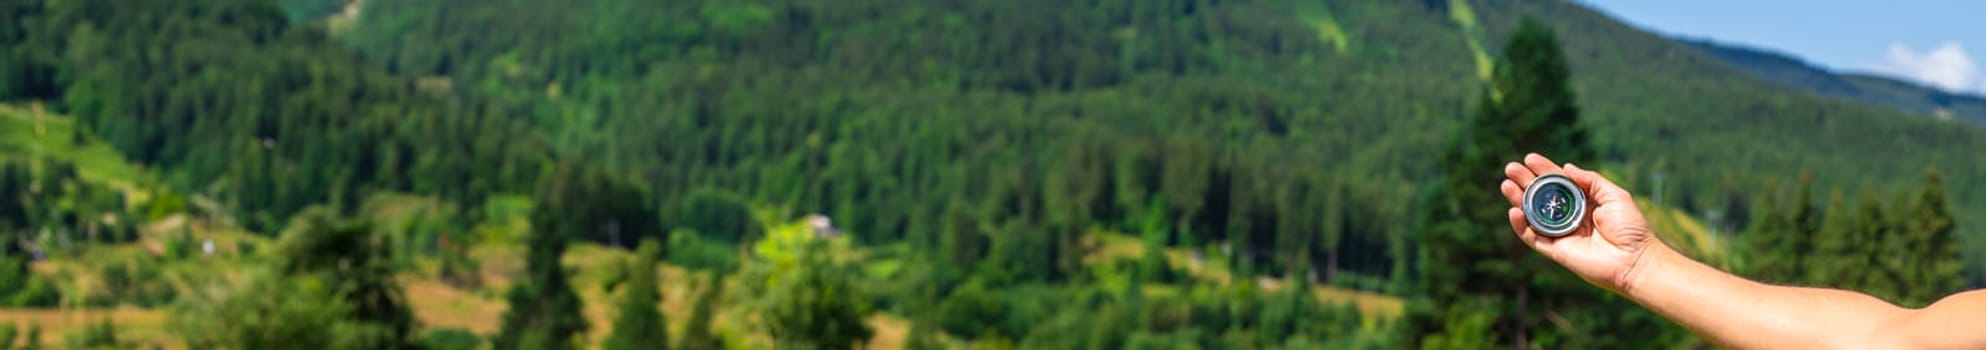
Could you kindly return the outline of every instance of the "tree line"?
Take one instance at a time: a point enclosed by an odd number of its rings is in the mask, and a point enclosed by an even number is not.
[[[1597,35],[1485,20],[1495,34],[1510,33],[1488,87],[1478,83],[1448,3],[1308,5],[1274,1],[1012,2],[603,1],[550,5],[541,2],[440,0],[369,2],[358,22],[342,29],[310,22],[331,7],[322,1],[148,2],[5,0],[0,99],[44,101],[161,177],[176,192],[217,200],[251,230],[281,237],[395,231],[343,221],[375,193],[401,192],[438,197],[464,208],[502,208],[505,195],[529,198],[529,253],[496,344],[503,348],[570,346],[585,323],[559,258],[572,241],[627,247],[658,241],[659,260],[718,273],[740,273],[759,265],[747,252],[774,232],[760,213],[825,214],[858,245],[911,266],[880,277],[847,265],[800,271],[782,296],[837,295],[816,314],[797,304],[765,305],[780,339],[840,348],[866,337],[855,319],[878,310],[913,317],[919,345],[962,339],[1056,348],[1188,344],[1204,347],[1433,344],[1610,347],[1645,343],[1600,330],[1633,329],[1684,342],[1675,328],[1507,244],[1491,186],[1498,164],[1533,150],[1589,165],[1620,164],[1623,182],[1692,213],[1720,212],[1719,227],[1756,227],[1736,249],[1758,249],[1758,275],[1816,284],[1949,281],[1944,260],[1885,257],[1944,256],[1961,218],[1939,227],[1911,215],[1951,209],[1917,189],[1907,207],[1880,203],[1815,215],[1747,190],[1772,174],[1736,171],[1752,164],[1786,165],[1783,155],[1709,151],[1747,143],[1718,137],[1698,144],[1713,128],[1828,133],[1881,116],[1753,91],[1741,82],[1715,86],[1734,98],[1678,102],[1683,93],[1657,91],[1623,102],[1625,88],[1572,91],[1585,78],[1640,69],[1560,52],[1562,46],[1589,50]],[[337,285],[296,300],[221,299],[208,307],[296,317],[360,333],[372,345],[413,344],[392,305],[391,279],[328,277],[316,263],[271,273],[270,292],[312,284]],[[1400,325],[1301,297],[1311,283],[1401,295],[1413,301]],[[1966,146],[1969,130],[1903,120],[1866,127],[1874,134]],[[1146,252],[1132,261],[1092,261],[1099,231],[1137,237]],[[1751,108],[1759,118],[1698,124],[1641,110],[1687,111]],[[1166,251],[1184,251],[1191,263],[1231,269],[1233,284],[1208,283],[1180,272]],[[1868,171],[1820,162],[1821,184],[1837,184],[1868,176]],[[462,250],[443,250],[445,269],[465,279],[476,271]],[[251,332],[201,332],[210,344],[249,344]],[[373,257],[343,256],[335,269],[394,267]],[[449,225],[474,228],[494,210],[466,210]],[[1954,189],[1971,181],[1970,163],[1946,164]],[[1325,22],[1349,33],[1344,45],[1318,39]],[[630,307],[630,327],[667,323]],[[1529,6],[1478,6],[1491,20]],[[1901,265],[1849,273],[1846,260]],[[722,335],[690,334],[680,344],[724,342]],[[1260,277],[1285,283],[1275,292],[1246,283]],[[1878,245],[1852,244],[1877,237],[1916,237]],[[1651,77],[1656,87],[1695,76]],[[1079,300],[1078,306],[1052,307],[1042,300]],[[1915,302],[1913,290],[1880,294]],[[648,294],[629,285],[632,306]],[[1674,173],[1672,185],[1643,174]],[[1806,238],[1813,246],[1774,246]],[[685,324],[710,324],[707,312]]]

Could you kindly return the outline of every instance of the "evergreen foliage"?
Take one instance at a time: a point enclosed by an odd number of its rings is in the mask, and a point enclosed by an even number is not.
[[[1785,194],[1770,190],[1761,194],[1762,222],[1739,237],[1756,255],[1744,270],[1747,277],[1782,283],[1843,288],[1866,292],[1888,301],[1911,307],[1921,307],[1964,288],[1965,279],[1958,250],[1960,246],[1953,231],[1953,213],[1943,188],[1943,177],[1936,169],[1927,170],[1920,185],[1886,196],[1879,192],[1864,192],[1853,206],[1839,190],[1832,194],[1824,210],[1816,210],[1818,203],[1811,203],[1803,184],[1789,204],[1772,204],[1771,198],[1784,198]],[[1811,231],[1803,231],[1795,226],[1812,226]]]
[[[116,326],[110,319],[106,318],[85,326],[78,332],[71,335],[65,342],[65,347],[72,349],[119,349],[129,347],[118,339]]]
[[[638,349],[667,349],[670,344],[666,320],[658,308],[661,297],[657,277],[657,261],[662,253],[660,242],[652,238],[641,241],[635,259],[629,264],[628,273],[632,275],[626,280],[611,331],[601,345],[603,349],[617,350]]]
[[[863,319],[870,311],[863,298],[864,292],[852,281],[853,271],[829,255],[826,240],[815,240],[801,247],[796,265],[790,271],[771,280],[768,286],[767,308],[763,310],[769,333],[781,347],[817,349],[854,349],[866,344],[875,331]]]
[[[718,336],[712,328],[712,321],[715,316],[717,306],[722,302],[724,280],[722,274],[711,274],[706,280],[696,298],[690,318],[685,325],[684,335],[678,344],[677,348],[684,349],[716,349],[727,348],[722,337]]]
[[[413,79],[389,75],[332,42],[319,28],[291,24],[273,1],[251,0],[128,3],[108,0],[70,1],[11,0],[0,6],[10,15],[0,37],[8,52],[0,66],[11,86],[0,90],[0,99],[46,99],[53,111],[75,116],[95,134],[135,161],[169,169],[168,179],[183,190],[219,195],[231,209],[243,212],[244,224],[260,232],[278,232],[283,219],[307,206],[327,202],[348,209],[371,190],[417,191],[473,203],[494,192],[522,190],[548,159],[543,141],[519,124],[472,104],[452,103],[416,88]]]
[[[1510,241],[1493,190],[1500,163],[1533,151],[1600,169],[1662,208],[1707,218],[1711,238],[1744,228],[1730,247],[1737,271],[1769,281],[1859,288],[1907,305],[1921,305],[1964,284],[1957,245],[1979,235],[1986,218],[1962,210],[1986,206],[1985,128],[1807,96],[1749,79],[1681,45],[1627,27],[1576,3],[1553,1],[1294,2],[1265,0],[1060,1],[642,1],[418,0],[364,1],[362,17],[339,16],[343,0],[108,1],[0,0],[0,100],[73,116],[80,131],[52,136],[70,144],[102,140],[163,183],[129,216],[120,193],[80,177],[72,164],[17,161],[16,129],[0,131],[0,241],[130,242],[136,224],[182,214],[282,236],[267,271],[225,290],[156,294],[144,268],[103,266],[110,303],[177,303],[174,323],[191,348],[442,348],[480,341],[436,330],[420,341],[394,276],[439,236],[462,244],[441,249],[440,274],[453,285],[474,288],[483,276],[469,245],[520,242],[436,233],[472,223],[502,226],[500,202],[532,203],[524,274],[515,279],[495,349],[585,348],[583,307],[560,260],[567,245],[582,240],[620,247],[652,239],[668,249],[639,255],[717,274],[744,271],[742,298],[727,298],[716,276],[702,287],[677,348],[753,347],[760,333],[787,347],[851,347],[870,338],[869,312],[913,315],[913,345],[1043,348],[1407,348],[1690,346],[1675,328],[1616,297],[1607,296]],[[822,213],[861,251],[807,248],[797,268],[739,258],[791,213]],[[432,217],[433,227],[372,227],[337,217],[382,192],[408,193],[482,211]],[[53,281],[31,273],[28,245],[0,244],[0,304],[48,306],[64,299]],[[1317,301],[1311,282],[1414,298],[1407,324]],[[630,282],[614,333],[664,327]],[[1130,232],[1145,254],[1111,258],[1099,232]],[[198,242],[190,229],[163,234],[168,259],[195,256]],[[1751,186],[1809,168],[1792,195]],[[734,305],[759,307],[734,313],[739,329],[714,330],[714,319]],[[1823,209],[1809,195],[1862,185]],[[1924,163],[1946,166],[1919,185],[1910,181]],[[1501,57],[1482,78],[1468,59]],[[135,219],[95,229],[104,213]]]
[[[1499,317],[1497,342],[1517,344],[1527,340],[1520,333],[1532,328],[1538,319],[1522,317],[1534,311],[1514,309],[1530,300],[1514,300],[1528,295],[1535,274],[1570,274],[1529,252],[1510,235],[1489,234],[1507,230],[1507,220],[1500,211],[1483,209],[1509,206],[1489,185],[1502,178],[1502,164],[1530,152],[1567,156],[1570,163],[1585,161],[1591,146],[1575,136],[1579,127],[1560,49],[1550,31],[1528,21],[1509,40],[1492,81],[1479,98],[1477,111],[1444,158],[1442,177],[1422,205],[1422,238],[1423,276],[1419,284],[1433,303],[1447,309],[1446,314],[1456,314],[1455,309],[1485,308],[1508,309],[1509,317]],[[1416,322],[1429,331],[1439,329],[1427,314]]]
[[[423,343],[428,349],[439,350],[467,350],[480,349],[483,340],[474,333],[463,329],[443,328],[428,331],[422,338]]]
[[[276,250],[278,255],[267,274],[231,290],[204,298],[183,299],[173,312],[174,325],[189,348],[282,348],[291,347],[333,349],[407,349],[420,347],[413,329],[417,326],[403,292],[386,261],[391,253],[367,221],[340,218],[327,207],[310,207],[291,219]]]
[[[569,349],[578,347],[576,336],[589,327],[587,320],[580,314],[582,303],[570,285],[570,271],[562,265],[561,258],[570,240],[593,231],[603,222],[580,220],[584,218],[597,218],[600,213],[579,213],[595,187],[583,181],[598,174],[565,163],[540,184],[537,196],[539,203],[532,213],[532,230],[527,238],[526,277],[511,288],[507,296],[509,308],[504,314],[501,330],[492,343],[495,349]],[[569,217],[560,214],[576,214]]]

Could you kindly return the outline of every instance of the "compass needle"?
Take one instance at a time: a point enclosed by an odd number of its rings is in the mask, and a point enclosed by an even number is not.
[[[1567,235],[1577,229],[1578,224],[1586,216],[1587,203],[1583,193],[1564,175],[1556,173],[1548,173],[1538,177],[1525,190],[1522,203],[1522,209],[1531,227],[1540,234],[1549,237],[1559,237]]]

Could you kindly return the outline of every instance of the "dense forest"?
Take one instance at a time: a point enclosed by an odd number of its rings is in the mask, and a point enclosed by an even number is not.
[[[1453,0],[1350,3],[1316,1],[718,1],[216,0],[210,1],[0,0],[0,94],[12,128],[67,116],[75,125],[64,133],[9,131],[0,176],[0,239],[0,270],[0,303],[22,307],[134,305],[172,310],[176,345],[200,348],[651,348],[647,346],[848,348],[884,339],[878,316],[908,324],[896,346],[915,348],[1594,348],[1702,346],[1682,330],[1521,250],[1498,215],[1506,205],[1492,193],[1500,165],[1531,151],[1598,167],[1675,219],[1664,239],[1694,242],[1689,253],[1749,276],[1777,282],[1862,288],[1888,300],[1914,306],[1982,280],[1986,193],[1980,189],[1986,128],[1819,97],[1751,78],[1687,46],[1627,27],[1579,5],[1554,1]],[[498,328],[482,330],[435,326],[412,294],[429,279],[503,305]],[[28,266],[74,259],[94,268],[106,293],[68,291]],[[138,171],[109,172],[74,156],[33,156],[47,144],[102,145]],[[253,273],[202,272],[192,267],[215,253],[211,236],[241,242],[220,249]],[[82,251],[155,243],[160,253],[108,264]],[[73,344],[120,344],[109,321],[69,337]],[[592,316],[601,296],[614,298],[611,323]],[[200,229],[146,230],[187,217]]]

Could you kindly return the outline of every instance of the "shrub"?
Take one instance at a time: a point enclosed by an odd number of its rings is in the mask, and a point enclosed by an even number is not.
[[[24,287],[17,291],[6,300],[6,304],[15,307],[55,307],[60,300],[60,295],[57,289],[46,279],[29,277]]]
[[[738,247],[732,243],[704,238],[696,231],[688,229],[676,229],[669,235],[666,261],[672,264],[689,268],[710,271],[732,271],[739,265]]]
[[[678,219],[683,227],[732,243],[740,242],[760,235],[763,229],[753,216],[751,208],[746,201],[730,193],[708,189],[696,189],[687,194],[680,206]]]
[[[1,347],[9,347],[13,344],[15,339],[18,335],[19,331],[15,325],[11,323],[0,323],[0,345],[6,345]]]
[[[999,299],[984,290],[975,283],[968,283],[967,285],[953,292],[940,306],[940,327],[951,334],[973,336],[985,334],[990,330],[994,330],[1005,321],[1003,307]]]
[[[471,350],[479,348],[482,343],[482,338],[467,330],[456,328],[441,328],[426,332],[421,339],[423,345],[432,350]]]
[[[176,296],[176,291],[168,282],[163,280],[161,274],[155,266],[144,262],[130,261],[109,263],[99,267],[99,272],[107,298],[103,300],[105,307],[121,303],[129,303],[143,307],[159,306],[171,302]]]
[[[71,349],[118,349],[123,347],[117,338],[115,325],[106,317],[98,322],[87,325],[75,333],[70,335],[65,345]]]

